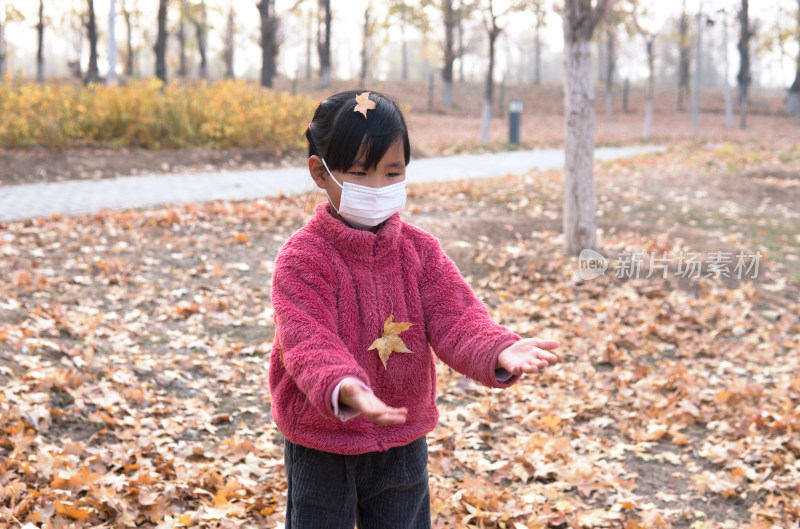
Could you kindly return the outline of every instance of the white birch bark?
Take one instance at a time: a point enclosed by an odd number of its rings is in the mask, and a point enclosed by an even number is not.
[[[565,118],[566,137],[565,142],[565,174],[563,224],[567,254],[576,255],[584,248],[598,250],[596,222],[596,204],[593,174],[593,155],[595,143],[595,98],[592,74],[590,41],[586,39],[573,42],[566,41],[564,54],[565,68],[565,95],[566,99]]]

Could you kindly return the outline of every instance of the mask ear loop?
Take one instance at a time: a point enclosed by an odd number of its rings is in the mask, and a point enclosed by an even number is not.
[[[322,162],[326,170],[333,180],[339,187],[343,189],[343,186],[336,179],[328,167],[324,159],[325,158],[319,157]],[[339,214],[338,209],[335,207],[330,199],[330,196],[328,196],[330,205],[335,210],[337,214]],[[326,193],[327,195],[327,190]]]

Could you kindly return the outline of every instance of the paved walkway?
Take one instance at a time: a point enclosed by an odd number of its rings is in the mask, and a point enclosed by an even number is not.
[[[56,214],[75,215],[91,213],[106,209],[117,210],[172,204],[225,200],[241,200],[312,191],[315,187],[305,167],[284,169],[211,173],[124,177],[94,181],[72,181],[12,186],[0,186],[0,221],[20,220]],[[533,169],[545,170],[562,167],[564,163],[564,152],[560,149],[540,150],[468,155],[412,160],[407,169],[407,182],[427,182],[521,174]],[[634,156],[641,153],[665,150],[656,146],[598,148],[595,152],[595,159],[609,159]]]

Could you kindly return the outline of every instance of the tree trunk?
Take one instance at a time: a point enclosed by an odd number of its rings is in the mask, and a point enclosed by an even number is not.
[[[95,83],[99,80],[97,45],[98,38],[94,5],[94,0],[87,0],[88,13],[87,34],[89,40],[90,52],[89,64],[85,84]]]
[[[454,33],[456,26],[456,20],[453,8],[453,0],[443,0],[445,35],[444,62],[442,71],[443,85],[443,106],[446,108],[453,108],[453,67],[456,56],[454,46]]]
[[[685,0],[683,0],[681,14],[679,22],[679,52],[678,85],[677,111],[681,113],[684,109],[684,101],[688,100],[689,94],[690,58],[690,43],[688,34],[689,18],[686,9]]]
[[[646,36],[646,52],[648,64],[648,70],[649,74],[648,78],[646,106],[644,132],[643,136],[646,140],[651,138],[653,117],[654,97],[655,72],[654,65],[654,45],[655,35]]]
[[[482,123],[480,137],[481,144],[488,144],[491,122],[494,85],[493,78],[493,74],[495,58],[495,43],[497,36],[493,31],[489,36],[489,61],[488,70],[486,75],[482,116]]]
[[[44,57],[43,53],[44,39],[44,9],[43,0],[40,0],[39,5],[37,31],[37,82],[41,84],[44,82]]]
[[[167,9],[167,0],[159,0],[159,5],[157,19],[157,40],[154,49],[156,57],[156,63],[155,72],[157,77],[165,84],[167,83],[166,50],[167,33],[166,31]]]
[[[115,0],[110,0],[109,7],[109,27],[108,38],[109,60],[109,68],[106,80],[106,84],[113,84],[117,82],[117,73],[116,75],[117,59],[116,32],[115,33],[116,23],[116,4]]]
[[[595,193],[593,174],[593,160],[595,140],[595,99],[592,72],[590,43],[594,28],[606,9],[608,1],[598,0],[597,6],[593,8],[591,0],[565,0],[564,15],[565,125],[565,183],[563,221],[566,251],[570,255],[577,255],[583,249],[599,250],[597,239]]]
[[[408,80],[409,76],[408,67],[408,49],[406,35],[406,22],[404,19],[401,29],[402,48],[401,50],[402,54],[401,63],[402,66],[401,71],[401,78],[404,80]],[[405,12],[404,15],[405,19]]]
[[[273,85],[273,75],[275,71],[276,56],[275,33],[277,22],[274,11],[274,0],[261,0],[257,5],[260,14],[261,26],[261,43],[262,55],[261,86],[271,88]]]
[[[788,107],[787,109],[789,113],[796,113],[799,125],[800,123],[800,0],[797,0],[798,5],[796,14],[797,20],[797,27],[796,25],[798,49],[796,60],[796,74],[793,82],[789,90],[788,99]]]
[[[605,107],[606,112],[605,116],[607,121],[612,121],[613,101],[613,87],[616,58],[615,41],[615,28],[609,25],[606,31],[606,64],[605,87]]]
[[[234,79],[234,30],[234,15],[233,2],[231,0],[229,4],[226,26],[225,35],[224,53],[225,71],[224,75],[226,79]]]
[[[317,39],[317,44],[320,63],[320,74],[322,87],[327,89],[331,87],[332,83],[331,44],[331,30],[332,16],[330,4],[330,0],[319,0],[320,14]],[[324,31],[322,26],[324,23]],[[321,16],[324,15],[324,20]]]
[[[456,17],[456,24],[458,45],[457,50],[457,56],[459,59],[459,81],[463,84],[465,81],[465,75],[464,60],[463,60],[465,53],[464,39],[463,16],[461,9],[463,8],[463,3],[460,7]]]
[[[542,16],[543,18],[543,12],[541,6],[537,5],[535,33],[534,48],[534,81],[536,85],[541,84],[541,27],[543,23]]]
[[[724,9],[722,12],[723,36],[723,51],[724,73],[724,90],[725,108],[726,128],[731,129],[733,128],[733,107],[730,83],[729,82],[729,69],[728,46],[728,31],[727,14]]]
[[[208,79],[207,46],[207,30],[208,26],[207,21],[207,9],[205,0],[201,0],[200,5],[200,16],[199,20],[193,20],[197,36],[198,52],[200,56],[199,75],[201,79]]]
[[[494,71],[496,41],[501,31],[497,25],[495,15],[491,12],[492,8],[491,0],[489,4],[491,26],[488,31],[489,43],[489,62],[485,81],[484,100],[482,115],[482,123],[480,137],[481,144],[488,144],[490,131],[493,101],[494,83],[493,79]]]
[[[700,104],[702,85],[702,43],[703,21],[702,15],[699,11],[696,16],[697,20],[696,54],[695,63],[695,82],[694,99],[691,112],[693,128],[695,130],[699,130]]]
[[[369,39],[371,2],[367,2],[364,14],[364,20],[362,38],[361,63],[360,68],[360,80],[361,86],[365,86],[366,76],[367,78],[368,62],[368,53]]]
[[[123,0],[121,8],[126,27],[126,49],[127,49],[125,61],[125,76],[131,76],[134,74],[134,53],[132,41],[132,26],[131,13],[127,6],[125,0]]]
[[[742,0],[739,16],[740,22],[740,38],[738,46],[740,57],[740,69],[737,77],[739,92],[740,116],[740,129],[744,130],[746,125],[748,102],[748,91],[751,80],[750,65],[749,42],[752,32],[749,25],[748,0]]]
[[[311,60],[312,52],[312,18],[310,12],[309,14],[307,24],[306,54],[306,69],[305,78],[310,81],[312,74],[312,64]]]
[[[181,0],[180,7],[180,18],[178,31],[179,49],[179,68],[177,74],[180,77],[185,78],[188,74],[188,65],[186,49],[186,21],[188,9],[187,0]]]
[[[2,18],[0,18],[0,78],[4,77],[6,72],[6,52],[4,26],[4,22]]]

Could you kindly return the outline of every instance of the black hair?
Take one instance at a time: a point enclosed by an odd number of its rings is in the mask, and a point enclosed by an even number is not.
[[[407,127],[403,114],[394,100],[382,93],[366,90],[352,90],[334,94],[320,103],[306,132],[310,157],[315,155],[323,158],[331,171],[346,171],[352,167],[362,149],[365,157],[363,161],[367,169],[375,167],[387,151],[398,139],[402,140],[406,166],[410,160],[410,145]],[[356,104],[356,96],[364,92],[369,92],[369,99],[377,104],[375,108],[368,110],[366,119],[362,113],[354,111]]]

